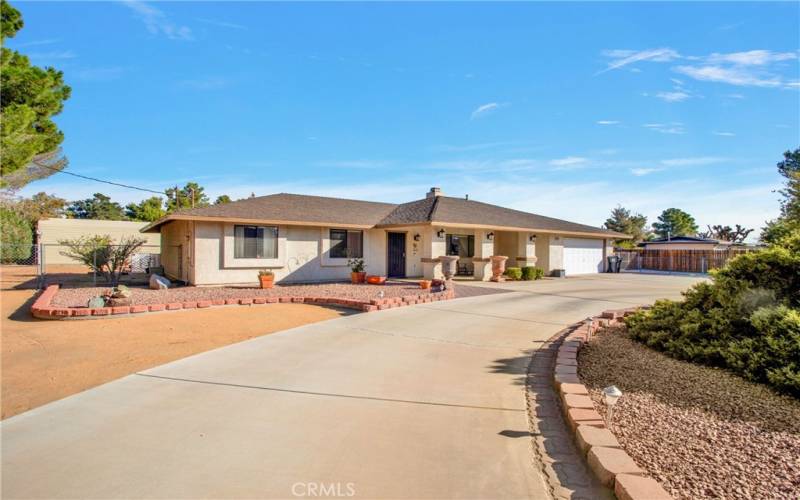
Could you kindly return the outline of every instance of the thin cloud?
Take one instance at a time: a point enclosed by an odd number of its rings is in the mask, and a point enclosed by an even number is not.
[[[27,56],[31,59],[38,60],[56,60],[73,59],[77,57],[77,54],[71,50],[65,50],[61,51],[55,51],[40,53],[32,53]]]
[[[749,70],[741,67],[705,66],[683,66],[674,67],[674,71],[691,77],[697,80],[724,83],[740,86],[775,87],[780,87],[782,83],[781,79],[777,76],[764,75],[760,76]]]
[[[725,158],[715,157],[690,157],[688,158],[680,158],[661,160],[660,164],[671,167],[696,166],[709,165],[725,161]]]
[[[666,134],[681,135],[686,133],[682,123],[674,122],[670,124],[650,123],[642,125],[645,128],[661,133]]]
[[[745,66],[752,66],[750,65],[762,66],[777,62],[797,59],[797,54],[790,52],[772,52],[768,50],[752,50],[748,51],[724,54],[718,53],[713,53],[707,58],[707,62],[714,64],[724,63],[728,63]]]
[[[211,19],[203,18],[195,18],[196,21],[206,24],[224,28],[240,30],[245,30],[249,29],[245,26],[240,24],[230,22]]]
[[[690,94],[683,91],[673,91],[671,92],[660,92],[655,95],[658,98],[667,102],[680,102],[690,98]]]
[[[188,41],[193,39],[192,31],[188,26],[178,25],[172,22],[163,11],[147,3],[136,0],[123,0],[123,4],[134,12],[139,19],[144,23],[147,30],[154,35],[163,35],[170,39]]]
[[[27,42],[16,44],[15,45],[16,48],[22,48],[36,46],[49,45],[58,43],[61,39],[43,39],[41,40],[35,40]]]
[[[620,121],[612,120],[600,120],[596,121],[596,124],[606,126],[615,125],[620,124]]]
[[[314,166],[329,168],[352,169],[367,169],[384,168],[390,165],[391,162],[383,160],[331,160],[329,161],[324,161],[316,162]]]
[[[630,169],[631,174],[635,176],[643,176],[648,175],[655,172],[661,171],[664,169],[662,168],[634,168]]]
[[[558,167],[572,167],[585,164],[588,160],[587,158],[574,156],[570,156],[563,158],[550,160],[549,163],[550,165]]]
[[[606,68],[596,73],[596,75],[604,73],[613,70],[619,69],[631,64],[644,61],[663,62],[668,62],[681,57],[677,51],[670,48],[658,48],[639,51],[627,50],[608,50],[603,52],[603,55],[612,59],[608,64]]]
[[[728,137],[732,137],[736,135],[735,133],[724,131],[713,131],[712,134],[717,136]]]
[[[509,105],[506,103],[502,103],[492,102],[477,107],[471,114],[471,119],[473,120],[484,116],[495,111],[500,108]]]

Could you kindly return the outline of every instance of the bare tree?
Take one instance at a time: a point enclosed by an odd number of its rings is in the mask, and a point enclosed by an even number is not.
[[[117,286],[121,275],[125,269],[129,267],[130,258],[147,240],[131,236],[122,238],[115,245],[109,235],[95,235],[93,236],[85,236],[70,240],[60,240],[59,244],[66,246],[67,250],[60,253],[77,261],[87,266],[102,276],[112,286]]]
[[[709,230],[699,233],[699,236],[705,238],[710,238],[733,243],[743,243],[747,236],[755,230],[751,229],[748,229],[736,223],[735,228],[719,225],[707,226]]]

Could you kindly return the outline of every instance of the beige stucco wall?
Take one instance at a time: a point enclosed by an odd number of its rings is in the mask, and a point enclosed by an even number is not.
[[[170,278],[179,280],[190,281],[191,261],[190,263],[192,242],[191,235],[191,223],[187,221],[174,221],[161,226],[161,235],[163,244],[161,250],[161,263],[165,270],[165,274]]]
[[[188,259],[184,258],[190,270],[183,273],[189,276],[190,282],[196,285],[245,284],[256,285],[258,270],[269,269],[274,272],[276,281],[288,283],[293,282],[348,280],[350,275],[347,259],[333,259],[329,257],[329,228],[309,226],[279,226],[278,259],[234,259],[232,255],[233,249],[233,224],[200,221],[181,223],[171,222],[162,229],[169,237],[170,242],[179,240],[180,236],[173,240],[173,233],[186,235],[194,233],[194,248],[184,247],[183,255],[192,254]],[[364,257],[368,274],[386,275],[386,230],[371,229],[364,231]]]
[[[160,250],[161,238],[158,233],[140,233],[140,229],[148,224],[144,222],[118,221],[84,219],[63,219],[51,218],[38,221],[37,229],[39,233],[39,242],[44,245],[44,257],[45,265],[54,264],[76,264],[74,260],[59,254],[66,249],[58,243],[62,240],[74,239],[85,236],[107,235],[117,242],[124,237],[134,237],[146,239],[145,245],[139,252],[159,254]]]

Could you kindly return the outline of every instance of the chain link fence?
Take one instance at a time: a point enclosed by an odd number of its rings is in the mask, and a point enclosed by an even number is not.
[[[43,288],[51,284],[58,284],[69,287],[84,287],[109,286],[103,275],[90,266],[66,255],[68,247],[58,244],[34,244],[32,245],[0,245],[0,266],[2,266],[3,284],[11,288]],[[128,285],[143,285],[148,283],[150,273],[164,274],[161,259],[161,245],[142,245],[121,266],[120,283]],[[95,250],[91,255],[93,265],[102,266],[104,256],[119,246],[111,245],[106,248]]]

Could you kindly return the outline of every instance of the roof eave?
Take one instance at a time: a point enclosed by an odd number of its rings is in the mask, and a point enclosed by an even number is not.
[[[168,222],[179,220],[191,221],[254,224],[259,224],[281,226],[301,226],[324,227],[331,227],[347,229],[369,229],[376,226],[373,224],[358,224],[327,221],[299,221],[267,219],[260,219],[229,217],[197,216],[189,215],[171,214],[149,224],[140,230],[140,232],[155,232],[159,227]]]

